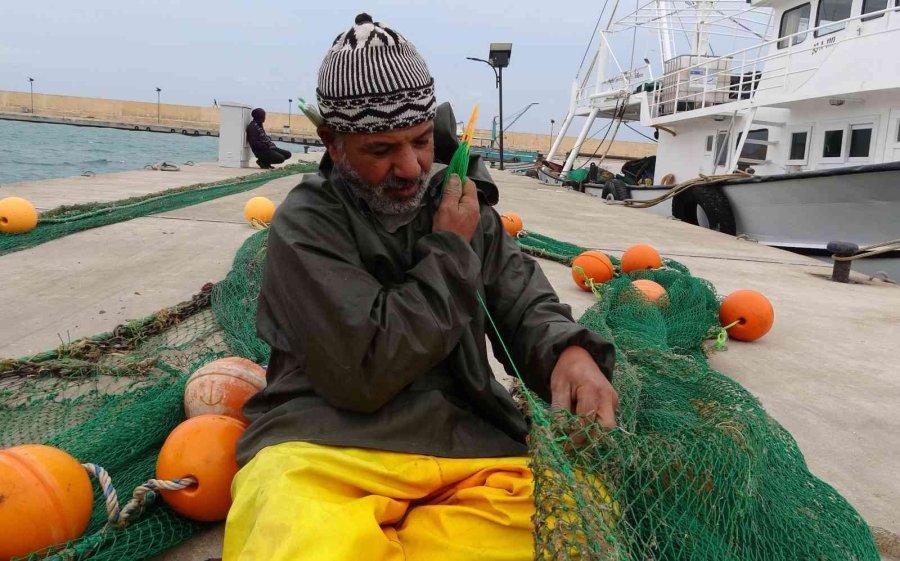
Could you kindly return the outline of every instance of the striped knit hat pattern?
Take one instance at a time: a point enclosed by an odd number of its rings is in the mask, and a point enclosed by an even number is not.
[[[339,35],[326,55],[319,71],[316,93],[320,111],[326,123],[339,133],[369,133],[408,128],[433,119],[436,112],[434,82],[424,61],[413,45],[401,35],[380,22],[374,22],[368,14],[363,13],[356,17],[354,26],[348,31]]]

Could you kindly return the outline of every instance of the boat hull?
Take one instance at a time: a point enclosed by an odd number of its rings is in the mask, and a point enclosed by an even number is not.
[[[771,246],[806,249],[824,249],[830,241],[848,241],[862,246],[900,238],[900,162],[817,172],[807,172],[728,181],[721,185],[734,214],[736,234]],[[644,200],[661,196],[669,187],[655,186],[651,187],[631,187],[632,199]],[[666,216],[672,216],[672,202],[668,201],[650,208],[652,212]],[[592,189],[590,194],[600,195],[599,189]],[[697,219],[703,225],[703,216]]]

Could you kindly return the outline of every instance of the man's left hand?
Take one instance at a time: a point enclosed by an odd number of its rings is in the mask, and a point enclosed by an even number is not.
[[[565,349],[561,354],[552,372],[550,383],[552,398],[552,405],[599,422],[604,428],[611,429],[615,427],[615,414],[619,401],[618,394],[604,375],[590,354],[584,348],[573,346]]]

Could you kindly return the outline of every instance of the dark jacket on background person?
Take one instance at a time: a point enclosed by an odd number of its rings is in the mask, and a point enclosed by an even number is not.
[[[246,128],[246,134],[248,142],[254,155],[258,157],[262,154],[269,150],[277,147],[265,131],[263,125],[253,119]]]
[[[238,462],[244,464],[265,447],[290,440],[449,457],[500,457],[526,454],[527,424],[507,390],[495,379],[488,361],[485,334],[507,372],[513,372],[475,294],[481,293],[527,386],[544,399],[550,401],[549,377],[561,352],[571,344],[585,348],[609,378],[613,369],[614,347],[573,320],[569,306],[561,304],[543,273],[506,232],[492,207],[499,194],[480,158],[473,156],[469,171],[479,190],[482,217],[470,244],[452,232],[431,232],[443,172],[434,176],[419,212],[392,231],[345,185],[331,176],[332,163],[326,154],[318,174],[306,176],[279,207],[269,232],[267,260],[260,297],[257,324],[259,335],[272,346],[266,388],[249,401],[244,411],[251,424],[238,444]],[[441,110],[436,123],[436,161],[447,161],[455,145],[437,139]],[[448,129],[455,126],[451,112]]]

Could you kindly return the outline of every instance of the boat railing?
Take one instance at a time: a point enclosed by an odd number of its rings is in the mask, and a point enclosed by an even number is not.
[[[627,97],[630,93],[634,93],[653,81],[652,72],[649,64],[626,70],[619,69],[619,73],[596,84],[584,85],[577,90],[576,103],[579,107],[598,106],[602,108],[613,107],[620,98]],[[614,63],[618,66],[618,61],[613,58]]]
[[[891,25],[890,17],[900,17],[900,6],[894,6],[851,17],[762,42],[723,56],[682,55],[666,62],[665,74],[645,88],[651,92],[651,117],[656,118],[755,98],[764,92],[769,93],[789,92],[803,83],[819,67],[797,64],[797,55],[886,32],[900,32],[900,27]],[[858,33],[830,33],[846,28],[851,22],[872,20],[884,16],[884,24],[876,29],[862,30]],[[829,30],[827,35],[816,36],[816,32]]]

